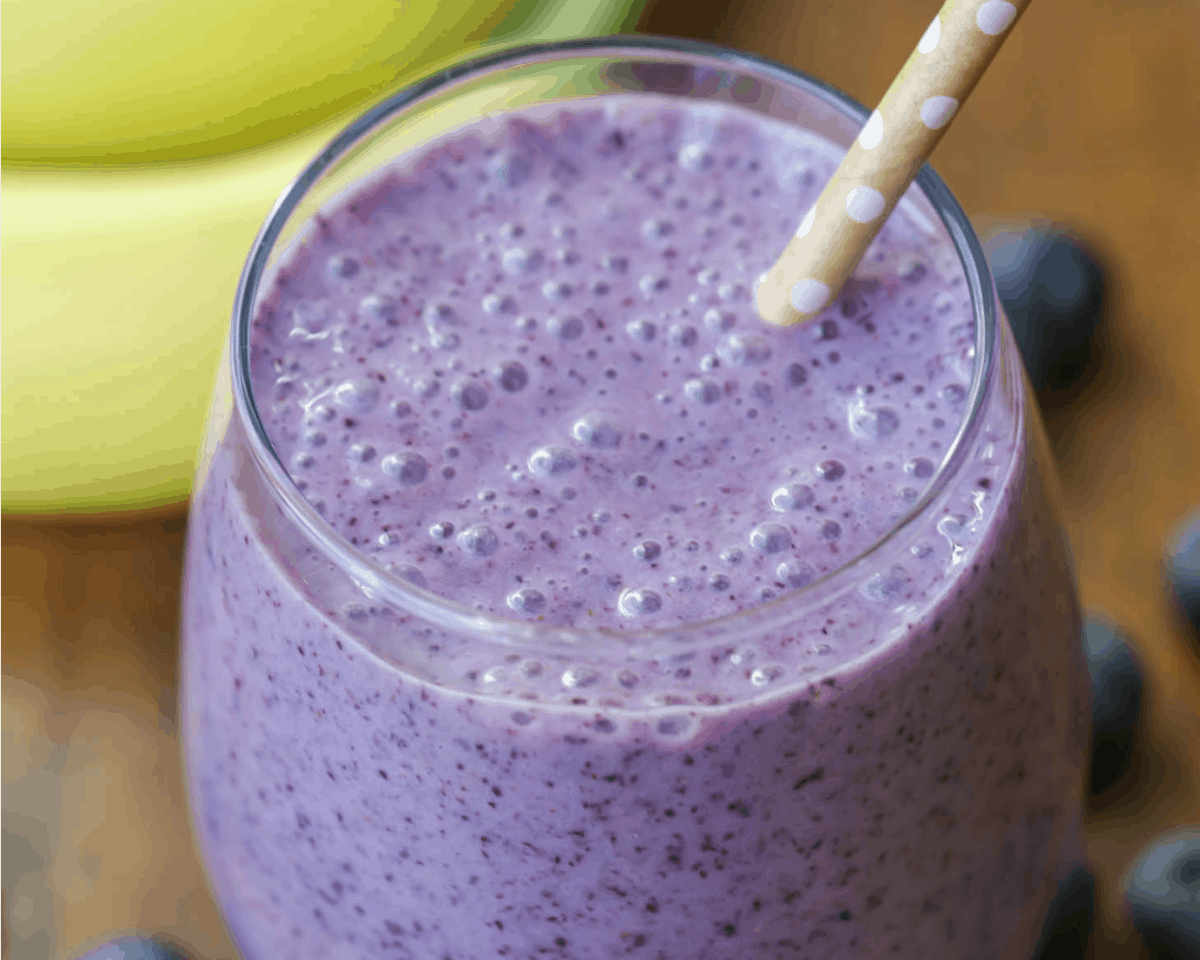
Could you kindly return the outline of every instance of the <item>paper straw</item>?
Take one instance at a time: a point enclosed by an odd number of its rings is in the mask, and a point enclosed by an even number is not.
[[[998,50],[1028,0],[947,0],[854,142],[842,162],[776,263],[761,279],[756,294],[758,310],[764,321],[786,327],[815,317],[832,302],[874,238]]]

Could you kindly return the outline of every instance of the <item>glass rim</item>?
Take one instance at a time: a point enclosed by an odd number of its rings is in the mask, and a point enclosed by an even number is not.
[[[911,508],[868,547],[814,582],[735,612],[710,619],[628,629],[570,627],[479,612],[391,574],[346,539],[307,501],[282,463],[266,431],[255,402],[250,361],[250,337],[258,293],[276,243],[293,212],[323,175],[365,136],[435,93],[444,92],[503,67],[601,56],[666,57],[666,62],[691,63],[702,57],[716,66],[744,68],[812,96],[860,125],[868,119],[870,110],[836,87],[770,59],[722,45],[670,37],[617,35],[525,44],[465,59],[408,85],[362,113],[335,136],[283,191],[257,234],[241,273],[235,298],[229,346],[234,415],[239,418],[255,466],[269,484],[276,502],[313,542],[368,595],[414,615],[464,633],[488,633],[499,642],[510,641],[545,649],[553,642],[590,650],[587,640],[638,648],[666,638],[675,652],[680,652],[679,633],[714,639],[750,624],[765,631],[795,620],[856,584],[855,572],[868,568],[871,561],[917,523],[960,472],[979,427],[996,363],[998,316],[987,257],[968,217],[941,177],[925,162],[914,180],[938,215],[960,260],[969,291],[975,329],[974,365],[964,415],[934,475]],[[585,100],[596,93],[564,100]]]

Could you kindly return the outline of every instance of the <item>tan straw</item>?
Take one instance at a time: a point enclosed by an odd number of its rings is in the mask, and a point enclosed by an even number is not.
[[[757,289],[757,309],[764,320],[785,327],[817,316],[836,296],[892,210],[995,55],[1013,23],[1030,0],[947,0],[879,104],[777,262],[763,277]]]

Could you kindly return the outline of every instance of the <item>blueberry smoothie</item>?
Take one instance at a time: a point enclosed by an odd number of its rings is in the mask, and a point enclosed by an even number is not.
[[[571,958],[647,957],[656,960],[1028,956],[1057,874],[1079,856],[1079,802],[1087,709],[1074,588],[1010,343],[1003,339],[995,375],[975,393],[978,336],[963,262],[917,191],[896,210],[845,291],[814,324],[769,330],[755,316],[751,290],[836,166],[841,151],[817,135],[736,107],[647,96],[599,96],[484,118],[400,158],[344,192],[292,238],[263,282],[248,335],[246,375],[263,433],[290,479],[282,487],[251,455],[254,428],[234,416],[215,445],[193,504],[185,590],[184,721],[195,824],[221,906],[246,957]]]

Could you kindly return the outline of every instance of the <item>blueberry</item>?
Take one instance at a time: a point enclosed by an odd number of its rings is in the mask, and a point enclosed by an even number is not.
[[[156,937],[132,936],[123,936],[115,939],[80,956],[77,960],[189,960],[188,956],[173,945]]]
[[[1086,960],[1095,911],[1095,880],[1084,866],[1076,866],[1061,882],[1047,912],[1038,943],[1031,960]]]
[[[1200,640],[1200,509],[1197,509],[1175,532],[1168,545],[1168,555],[1166,560],[1167,576],[1174,602],[1178,605]]]
[[[1124,887],[1135,925],[1153,960],[1186,960],[1200,956],[1200,828],[1192,827],[1177,830],[1159,837],[1142,851],[1126,874]]]
[[[1095,799],[1111,790],[1128,772],[1135,756],[1142,705],[1142,676],[1124,637],[1113,623],[1101,614],[1089,612],[1084,624],[1083,649],[1092,678],[1094,699],[1089,780],[1089,795]]]
[[[1034,389],[1067,387],[1079,379],[1090,358],[1090,344],[1098,326],[1104,302],[1105,286],[1103,272],[1095,257],[1071,231],[1043,221],[1006,226],[992,233],[985,245],[999,297],[1003,303]]]

